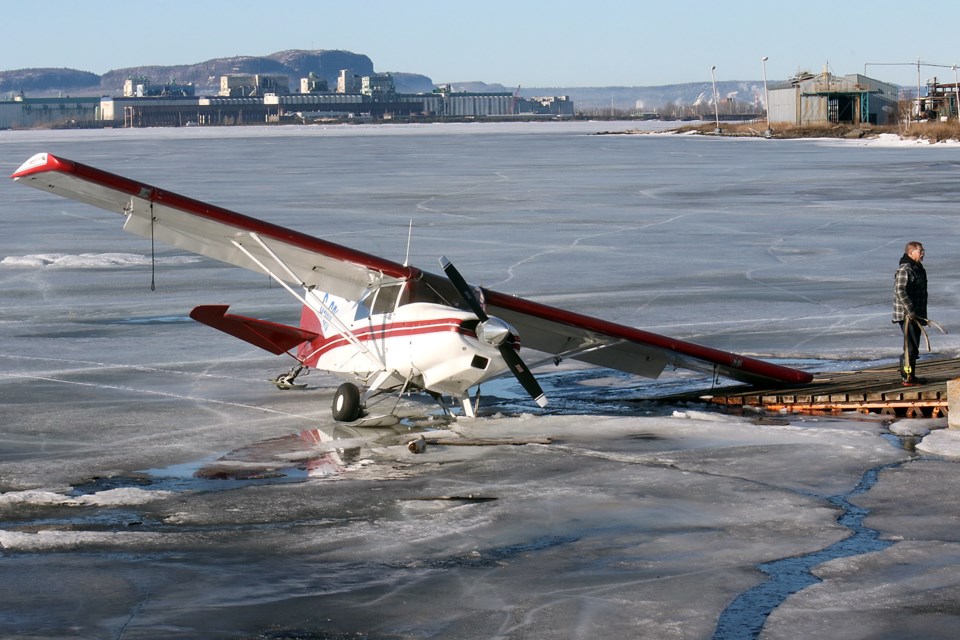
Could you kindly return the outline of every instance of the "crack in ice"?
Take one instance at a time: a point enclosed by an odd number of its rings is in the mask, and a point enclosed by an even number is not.
[[[760,564],[758,568],[769,576],[767,580],[740,594],[721,614],[713,635],[713,640],[752,639],[759,637],[768,617],[791,595],[823,580],[812,573],[812,568],[828,561],[882,550],[892,545],[893,541],[881,540],[879,531],[865,526],[863,522],[870,511],[849,502],[849,498],[868,492],[877,481],[881,470],[898,466],[904,463],[898,462],[867,469],[854,489],[847,493],[828,497],[828,502],[844,510],[836,521],[851,530],[852,535],[825,548],[811,553],[772,561]]]

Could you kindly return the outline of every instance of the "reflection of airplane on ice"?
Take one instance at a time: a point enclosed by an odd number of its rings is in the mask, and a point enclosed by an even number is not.
[[[291,386],[303,366],[328,371],[352,380],[341,385],[334,398],[333,415],[339,421],[356,421],[374,396],[420,390],[438,398],[449,395],[459,399],[467,416],[476,415],[470,389],[509,370],[540,407],[547,403],[543,391],[519,355],[520,335],[524,346],[550,355],[549,362],[569,358],[656,379],[667,365],[703,371],[751,383],[802,383],[813,378],[806,372],[640,330],[469,285],[446,258],[440,258],[445,277],[367,254],[72,161],[41,153],[29,158],[11,177],[21,183],[125,215],[124,230],[269,276],[287,289],[304,306],[299,328],[227,313],[226,305],[199,306],[190,313],[193,318],[275,354],[288,353],[298,361],[290,373],[276,379],[277,386]]]

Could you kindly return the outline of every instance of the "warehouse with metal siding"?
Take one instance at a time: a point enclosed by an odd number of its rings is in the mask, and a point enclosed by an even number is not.
[[[771,123],[784,123],[798,125],[821,125],[835,123],[868,124],[885,125],[895,122],[898,108],[899,87],[858,74],[837,77],[825,72],[815,76],[809,74],[793,79],[788,86],[776,87],[769,90],[769,115]]]
[[[75,126],[100,120],[100,97],[56,98],[25,98],[19,97],[11,101],[0,101],[0,129],[11,129],[65,126],[63,127]]]

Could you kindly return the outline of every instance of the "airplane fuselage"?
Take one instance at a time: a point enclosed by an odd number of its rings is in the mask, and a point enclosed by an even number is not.
[[[307,366],[336,373],[366,383],[385,370],[392,377],[379,386],[384,390],[400,387],[408,382],[415,387],[460,397],[467,395],[467,390],[504,371],[506,366],[497,348],[477,338],[477,318],[473,313],[443,305],[428,303],[410,303],[398,307],[392,312],[372,315],[347,323],[349,331],[323,335],[300,346],[298,356]],[[311,325],[310,319],[304,319],[303,326]],[[314,313],[308,307],[303,314]]]

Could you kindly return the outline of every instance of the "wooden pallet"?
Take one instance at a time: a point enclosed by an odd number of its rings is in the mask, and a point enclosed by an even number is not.
[[[816,376],[811,383],[789,387],[761,388],[745,385],[711,390],[708,394],[677,396],[660,400],[699,400],[734,408],[749,406],[774,411],[813,413],[836,413],[852,411],[919,418],[946,416],[948,411],[947,381],[960,377],[960,358],[921,361],[918,366],[918,375],[926,379],[928,384],[916,387],[903,387],[897,365],[882,366],[858,371],[827,373]]]

